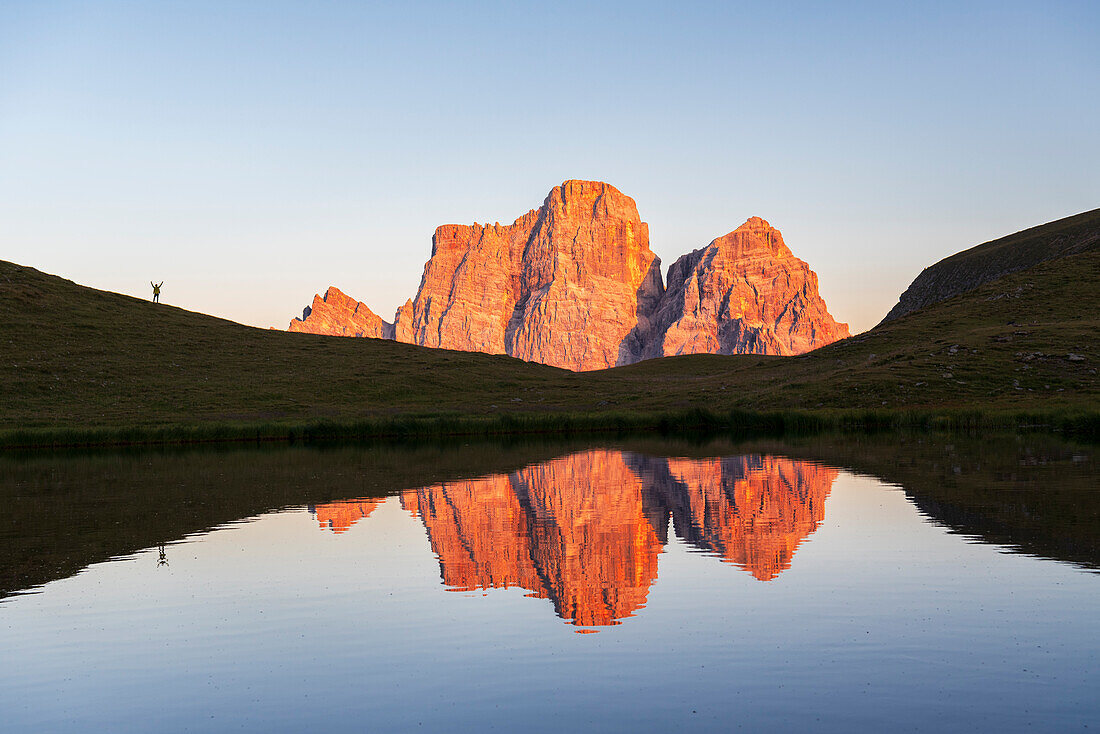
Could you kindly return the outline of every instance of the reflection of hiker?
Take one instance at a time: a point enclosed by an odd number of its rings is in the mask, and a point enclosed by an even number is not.
[[[161,287],[163,284],[163,280],[160,284],[156,284],[150,281],[153,291],[153,303],[159,303],[159,296],[161,291]]]

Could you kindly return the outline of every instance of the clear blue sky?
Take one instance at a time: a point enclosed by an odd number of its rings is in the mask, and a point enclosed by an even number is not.
[[[541,203],[549,188],[570,177],[606,180],[635,198],[665,265],[758,214],[782,230],[790,247],[817,271],[831,312],[859,332],[875,324],[922,267],[958,250],[1016,230],[1100,206],[1100,2],[798,3],[455,3],[223,2],[7,2],[0,4],[0,257],[104,288],[147,297],[149,279],[166,280],[163,301],[259,326],[284,327],[317,292],[334,283],[390,320],[397,305],[415,294],[434,228],[441,223],[508,222]]]

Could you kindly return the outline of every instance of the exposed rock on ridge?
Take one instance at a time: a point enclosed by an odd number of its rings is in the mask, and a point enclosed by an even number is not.
[[[301,319],[295,318],[290,323],[287,331],[337,336],[349,336],[393,339],[393,327],[371,311],[366,305],[346,295],[334,286],[330,286],[324,296],[316,295],[311,306],[305,308]]]
[[[679,258],[669,269],[667,289],[656,314],[653,334],[644,353],[645,358],[695,353],[792,355],[803,353],[849,336],[848,325],[833,320],[819,294],[816,274],[785,245],[781,233],[759,217],[753,217],[729,234],[714,240],[706,247]]]
[[[898,302],[883,319],[883,323],[955,296],[968,292],[1011,273],[1031,267],[1042,262],[1100,249],[1100,208],[1025,230],[999,239],[984,243],[946,258],[923,270],[900,297]]]
[[[507,225],[444,225],[437,228],[417,296],[398,309],[392,330],[364,306],[336,292],[346,300],[318,314],[320,297],[315,298],[313,310],[291,324],[291,330],[344,335],[388,335],[396,340],[431,347],[502,354],[574,370],[590,370],[630,364],[649,357],[706,352],[728,354],[799,354],[848,336],[847,326],[833,320],[818,292],[816,275],[786,247],[778,230],[755,216],[731,233],[678,260],[669,271],[669,289],[664,289],[659,260],[649,247],[648,225],[640,220],[635,201],[607,183],[570,180],[551,190],[542,206]],[[359,313],[370,314],[373,333],[352,320]]]

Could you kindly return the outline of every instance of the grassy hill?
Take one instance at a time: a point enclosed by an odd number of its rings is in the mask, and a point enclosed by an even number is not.
[[[926,268],[900,297],[898,302],[885,317],[887,321],[963,293],[1008,274],[1034,266],[1042,262],[1100,249],[1100,208],[1054,221],[979,245],[946,258]]]
[[[696,355],[661,359],[598,372],[576,373],[499,356],[429,349],[390,341],[327,337],[258,329],[85,286],[0,260],[0,386],[0,443],[23,445],[206,437],[285,436],[322,423],[325,431],[363,434],[400,432],[430,425],[441,431],[522,428],[547,431],[570,425],[650,425],[681,421],[687,413],[706,421],[750,420],[753,413],[801,411],[803,416],[842,416],[876,410],[879,421],[981,413],[985,419],[1019,419],[1027,414],[1096,416],[1100,410],[1100,315],[1100,253],[1091,252],[1039,264],[938,304],[882,324],[871,331],[798,357]]]

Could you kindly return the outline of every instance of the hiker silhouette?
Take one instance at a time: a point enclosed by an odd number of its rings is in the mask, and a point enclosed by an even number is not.
[[[163,281],[158,284],[150,281],[153,291],[153,299],[152,299],[154,303],[159,303],[159,299],[161,288]]]

